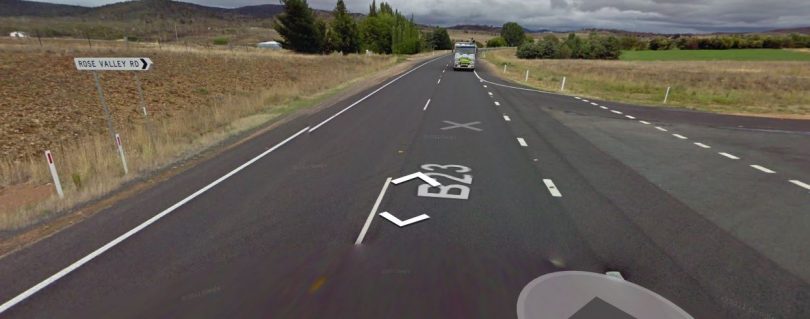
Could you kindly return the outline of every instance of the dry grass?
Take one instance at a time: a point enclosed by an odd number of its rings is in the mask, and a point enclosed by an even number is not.
[[[514,49],[508,49],[489,52],[486,59],[502,70],[503,63],[509,65],[506,77],[513,80],[523,82],[526,69],[531,70],[528,84],[541,89],[555,91],[559,90],[562,77],[566,77],[566,92],[594,98],[661,106],[667,86],[672,86],[667,105],[712,112],[743,114],[810,115],[810,62],[786,61],[761,62],[717,61],[658,61],[652,62],[628,61],[564,60],[522,60],[514,57]]]
[[[36,46],[0,45],[0,60],[4,76],[0,88],[0,114],[4,119],[0,144],[7,153],[0,160],[0,192],[19,184],[42,185],[51,181],[41,152],[49,148],[55,156],[66,198],[61,201],[52,196],[0,213],[0,230],[20,228],[42,219],[52,213],[110,192],[123,183],[191,156],[229,137],[263,125],[298,108],[311,105],[349,85],[358,79],[396,64],[397,58],[382,56],[305,56],[260,50],[242,52],[172,47],[157,52],[152,48],[86,50],[60,42],[60,48],[41,50]],[[130,172],[124,177],[121,165],[106,129],[90,75],[73,70],[72,56],[149,55],[156,64],[154,69],[141,75],[152,116],[147,122],[138,112],[137,97],[130,73],[104,73],[103,82],[116,126],[122,137]],[[26,94],[8,93],[9,87],[26,89]],[[35,139],[45,140],[40,144],[26,142]]]

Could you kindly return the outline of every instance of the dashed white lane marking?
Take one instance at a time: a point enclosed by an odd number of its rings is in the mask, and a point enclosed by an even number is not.
[[[692,143],[702,148],[709,149],[707,148],[711,148],[712,147],[705,144],[697,142],[694,142],[696,143]]]
[[[406,72],[386,83],[362,98],[354,102],[350,105],[321,122],[308,130],[310,134],[330,121],[357,105],[393,83],[413,72],[420,68],[441,58],[439,57],[428,61]]]
[[[446,69],[444,69],[443,68],[442,73],[445,73]]]
[[[660,131],[667,132],[668,130],[664,128],[657,126],[655,128]]]
[[[0,314],[28,298],[89,262],[134,235],[176,210],[190,201],[201,195],[254,163],[258,161],[307,131],[310,127],[306,127],[267,150],[214,181],[181,200],[152,217],[87,255],[78,260],[30,288],[11,299],[0,305]]]
[[[589,100],[583,99],[580,101],[587,103],[589,102]]]
[[[646,125],[650,125],[650,122],[645,121],[641,120],[639,122]]]
[[[576,99],[581,100],[581,98],[579,97],[573,97]]]
[[[517,140],[520,145],[524,147],[527,147],[528,145],[524,139],[519,137],[518,136]]]
[[[508,122],[512,120],[511,119],[509,116],[505,115],[503,115],[504,120]]]
[[[671,134],[675,137],[681,139],[688,139],[688,138],[682,135],[678,134]]]
[[[728,153],[722,152],[717,153],[719,154],[730,159],[738,160],[740,158],[736,156]]]
[[[431,101],[431,99],[428,99],[425,105],[424,106],[423,111],[427,109]]]
[[[493,96],[493,93],[492,92],[488,92],[488,93],[489,96]]]
[[[756,169],[765,173],[772,174],[776,172],[774,171],[762,166],[754,164],[753,164],[749,166],[753,167],[752,168]]]
[[[616,110],[612,110],[610,111],[616,114],[624,114],[621,112]]]
[[[805,189],[810,190],[810,184],[807,184],[801,181],[797,180],[790,180],[788,181],[796,185]]]
[[[442,79],[438,79],[437,84],[440,84],[441,80]]]
[[[598,105],[598,103],[592,102],[589,104],[596,106]]]
[[[625,115],[626,118],[631,119],[637,119],[633,116],[629,115]]]
[[[367,232],[383,198],[388,186],[391,182],[392,178],[388,177],[385,182],[385,183],[374,204],[370,213],[367,218],[361,231],[355,242],[355,246],[361,244]]]
[[[549,191],[553,197],[562,197],[562,195],[555,185],[551,179],[543,179],[543,181]]]
[[[487,88],[487,85],[483,85],[484,88]]]
[[[600,106],[601,109],[608,110],[608,108],[604,106]]]
[[[496,101],[493,103],[497,106],[500,106],[500,103],[497,101]]]

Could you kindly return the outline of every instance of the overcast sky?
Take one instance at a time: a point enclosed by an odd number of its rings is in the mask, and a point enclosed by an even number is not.
[[[730,31],[752,31],[803,26],[810,26],[810,0],[571,0],[389,0],[393,7],[407,14],[413,14],[417,23],[446,26],[465,24],[501,25],[508,21],[515,21],[530,29],[549,29],[561,31],[583,28],[607,28],[646,32],[680,33]],[[273,3],[278,4],[279,0],[185,0],[189,2],[211,6],[228,7]],[[47,2],[94,6],[121,1],[109,0],[55,0]],[[344,0],[352,12],[367,13],[369,0]],[[311,7],[322,9],[332,9],[336,0],[308,0]]]

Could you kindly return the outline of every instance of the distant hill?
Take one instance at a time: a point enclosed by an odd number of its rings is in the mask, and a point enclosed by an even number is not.
[[[7,16],[11,17],[24,16],[54,17],[61,16],[69,16],[80,15],[87,12],[92,9],[86,7],[38,2],[15,0],[0,0],[0,16]]]
[[[777,29],[768,31],[768,33],[784,33],[788,34],[791,33],[810,34],[810,26],[806,27],[791,28],[783,29]]]

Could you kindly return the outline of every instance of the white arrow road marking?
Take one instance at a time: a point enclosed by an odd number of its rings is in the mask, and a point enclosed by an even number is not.
[[[390,221],[399,227],[403,227],[425,220],[429,219],[428,215],[424,214],[402,221],[396,217],[387,212],[383,212],[378,215]]]
[[[719,154],[730,159],[733,159],[736,160],[740,158],[736,156],[729,153],[721,152],[719,152]]]
[[[396,185],[413,179],[418,178],[422,180],[433,187],[442,186],[439,182],[421,172],[417,172],[392,180],[391,182]]]
[[[705,144],[697,142],[694,143],[694,144],[702,148],[709,149],[707,148],[711,148],[711,147]]]
[[[763,172],[766,173],[772,174],[776,172],[774,171],[762,166],[754,164],[755,165],[749,165],[753,168]]]
[[[543,179],[543,181],[546,186],[553,197],[562,197],[562,195],[559,191],[556,186],[551,179]]]
[[[391,181],[391,177],[388,177],[385,182],[381,191],[373,206],[371,211],[366,220],[362,229],[355,242],[355,245],[359,245],[363,243],[362,242],[371,224],[373,217],[376,213],[383,198],[388,186]]]
[[[797,180],[790,180],[788,181],[796,185],[805,189],[810,190],[810,185],[807,184],[801,181]]]

